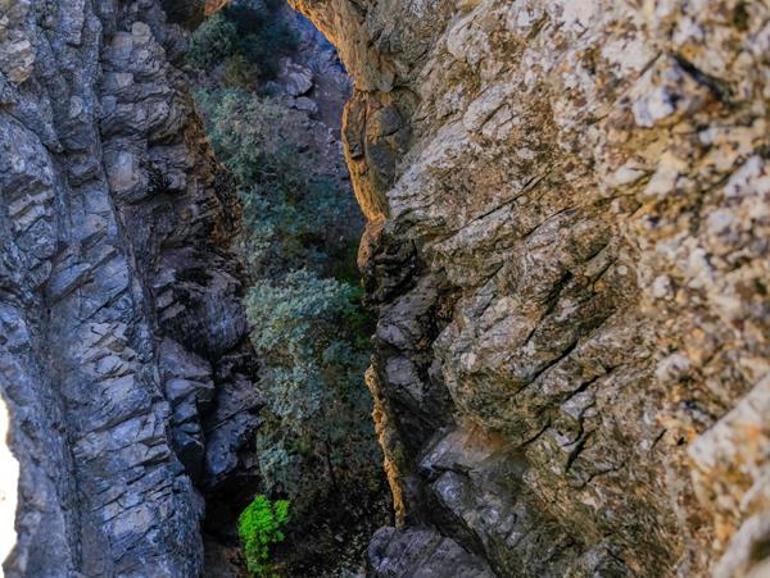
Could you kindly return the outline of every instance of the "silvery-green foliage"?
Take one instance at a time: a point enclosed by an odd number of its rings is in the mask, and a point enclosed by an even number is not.
[[[204,21],[191,36],[187,54],[187,61],[193,67],[205,71],[233,55],[237,49],[237,27],[222,14],[218,13]]]
[[[355,252],[359,231],[340,219],[340,215],[349,215],[356,202],[352,195],[344,194],[329,176],[318,172],[316,160],[309,154],[299,152],[298,141],[304,130],[303,115],[268,97],[257,96],[242,90],[225,89],[196,92],[196,102],[206,121],[208,136],[219,158],[227,165],[239,185],[246,234],[242,238],[244,252],[254,276],[267,277],[304,267],[349,280],[356,279]]]
[[[301,478],[301,469],[300,456],[295,452],[288,451],[284,445],[284,439],[276,439],[265,436],[259,436],[257,440],[256,454],[259,461],[263,490],[271,492],[278,488],[282,489],[287,495],[298,495],[298,482]]]
[[[291,357],[290,361],[296,361],[307,355],[309,351],[326,345],[340,334],[340,327],[334,323],[353,311],[352,301],[356,292],[350,285],[333,279],[323,279],[307,269],[289,272],[278,284],[268,280],[260,280],[252,287],[246,304],[255,323],[251,339],[259,351],[280,350]]]
[[[264,478],[270,489],[294,495],[298,491],[302,496],[297,505],[302,511],[303,501],[323,489],[315,477],[336,476],[344,479],[344,471],[377,462],[376,447],[373,443],[371,424],[359,418],[370,411],[370,399],[361,378],[369,357],[358,345],[358,290],[346,282],[322,277],[309,269],[289,272],[279,279],[258,279],[250,291],[246,303],[250,320],[253,324],[252,343],[266,363],[261,384],[272,413],[273,426],[264,428],[258,433],[258,446],[267,456],[261,463]],[[295,460],[273,460],[278,448],[294,456],[304,456],[304,468],[298,470]],[[309,464],[314,464],[313,475],[309,473]],[[336,474],[329,472],[328,468],[340,471]]]
[[[291,497],[296,516],[313,515],[313,505],[337,491],[366,500],[379,489],[381,460],[370,418],[372,402],[362,377],[369,361],[370,318],[362,306],[355,267],[355,251],[359,232],[339,217],[350,214],[355,198],[342,192],[329,176],[320,173],[312,155],[300,152],[304,117],[268,97],[257,96],[242,90],[199,91],[195,99],[206,121],[209,137],[219,159],[227,165],[237,182],[243,210],[242,249],[247,260],[252,281],[245,302],[252,328],[251,340],[262,362],[259,386],[268,404],[261,414],[266,421],[256,434],[263,492]]]

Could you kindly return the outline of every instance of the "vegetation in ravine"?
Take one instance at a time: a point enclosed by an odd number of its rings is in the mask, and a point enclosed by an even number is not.
[[[363,305],[355,254],[363,223],[354,199],[309,133],[307,113],[288,108],[280,98],[265,94],[266,80],[276,73],[280,59],[293,50],[297,40],[280,15],[280,0],[238,0],[200,26],[191,38],[188,64],[199,72],[195,99],[213,149],[235,178],[241,200],[243,229],[240,242],[251,282],[244,302],[252,326],[251,339],[261,362],[259,387],[267,403],[261,414],[265,421],[257,433],[256,450],[261,476],[260,494],[240,519],[240,535],[252,573],[320,576],[335,564],[331,552],[339,553],[342,542],[361,550],[360,537],[373,528],[361,529],[359,523],[375,527],[387,521],[387,496],[381,468],[382,460],[370,418],[372,402],[362,378],[369,360],[369,337],[374,330],[371,317]],[[251,536],[252,529],[263,524],[243,525],[258,514],[264,518],[276,499],[291,499],[292,521],[285,526],[286,541]]]
[[[263,495],[257,495],[241,514],[238,520],[238,533],[242,543],[246,560],[247,568],[253,575],[261,577],[275,576],[270,559],[270,550],[272,546],[284,540],[284,535],[281,529],[285,526],[289,519],[289,510],[290,504],[288,500],[280,500],[272,501]]]
[[[351,225],[356,210],[352,195],[341,190],[334,178],[319,170],[317,160],[295,138],[302,131],[303,114],[284,107],[276,100],[239,89],[201,90],[195,97],[206,121],[209,137],[218,157],[228,166],[238,185],[243,208],[244,229],[240,246],[247,259],[252,282],[245,303],[252,326],[252,342],[263,364],[259,386],[269,404],[262,414],[266,421],[257,434],[257,452],[265,495],[290,497],[297,531],[312,532],[312,538],[297,538],[303,548],[292,548],[291,556],[309,565],[291,568],[293,573],[311,571],[313,559],[328,563],[328,554],[343,527],[384,496],[379,452],[370,419],[371,399],[362,379],[369,360],[369,337],[373,330],[370,316],[362,304],[354,254],[361,228]],[[330,514],[318,515],[331,503]]]
[[[208,73],[216,66],[223,66],[225,84],[232,86],[244,86],[259,78],[271,78],[277,73],[279,58],[293,52],[297,44],[297,37],[284,19],[274,17],[283,4],[280,0],[249,0],[230,5],[206,20],[192,33],[187,53],[187,62],[193,69]]]

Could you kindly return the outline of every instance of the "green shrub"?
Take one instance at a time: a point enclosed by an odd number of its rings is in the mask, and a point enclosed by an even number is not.
[[[207,132],[218,158],[226,164],[239,184],[246,234],[243,238],[243,247],[254,275],[266,276],[304,267],[356,284],[359,276],[355,264],[356,247],[360,232],[346,217],[356,215],[355,201],[352,195],[346,194],[332,178],[317,171],[319,164],[310,152],[300,152],[298,142],[305,138],[305,117],[272,98],[255,96],[243,90],[227,89],[196,92],[196,101],[207,122]]]
[[[257,278],[246,299],[246,310],[253,325],[251,340],[264,363],[260,386],[267,400],[269,412],[264,412],[267,422],[257,433],[257,449],[265,490],[295,495],[298,515],[304,514],[314,501],[341,487],[365,489],[369,481],[366,471],[376,478],[379,459],[370,421],[364,418],[371,412],[371,400],[363,384],[362,375],[369,361],[367,336],[371,333],[371,326],[363,327],[359,324],[368,319],[360,304],[361,289],[346,282],[322,277],[310,270],[303,269],[288,272],[279,278]]]
[[[284,538],[281,528],[289,521],[289,500],[278,500],[273,502],[263,495],[257,495],[241,514],[238,520],[238,532],[243,548],[248,570],[255,576],[261,577],[273,575],[272,566],[270,562],[270,547],[274,544],[282,542]]]
[[[210,70],[213,66],[235,54],[238,49],[238,36],[237,27],[221,13],[217,13],[202,23],[191,36],[187,54],[188,63],[195,68],[205,71]]]
[[[289,187],[292,182],[306,178],[307,173],[303,173],[303,160],[289,144],[291,135],[297,134],[301,131],[304,120],[301,114],[272,99],[256,97],[246,91],[234,89],[199,91],[196,95],[196,100],[206,119],[209,139],[219,159],[226,164],[242,189],[262,185]]]
[[[228,7],[204,21],[191,36],[187,57],[188,63],[193,67],[206,72],[231,57],[235,57],[243,61],[237,64],[239,73],[243,73],[248,69],[253,78],[273,78],[278,72],[280,58],[290,54],[297,48],[298,39],[294,31],[280,14],[280,3],[271,2],[242,3]],[[232,69],[233,63],[228,65]]]
[[[260,76],[264,79],[274,78],[279,73],[279,62],[281,57],[292,53],[297,48],[297,38],[293,30],[284,23],[280,22],[274,22],[261,29],[257,33],[247,34],[240,44],[240,50],[249,61],[260,64]]]
[[[258,75],[259,68],[245,59],[242,54],[235,54],[224,61],[224,71],[222,79],[223,85],[228,87],[245,89],[252,85],[255,79]]]
[[[282,352],[288,357],[287,361],[298,361],[312,349],[323,348],[340,335],[340,328],[337,322],[354,307],[352,300],[357,290],[348,284],[332,279],[321,279],[314,273],[305,269],[288,273],[277,285],[270,280],[261,280],[251,289],[247,302],[247,309],[255,321],[252,340],[258,351],[278,353]]]
[[[258,64],[262,78],[272,78],[278,71],[278,64],[281,57],[291,54],[297,47],[298,39],[294,31],[280,13],[282,2],[273,0],[252,0],[229,6],[225,12],[229,20],[234,23],[238,29],[239,45],[239,50],[249,62]]]

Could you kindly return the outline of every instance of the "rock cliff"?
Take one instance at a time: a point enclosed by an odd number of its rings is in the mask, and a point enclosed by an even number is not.
[[[360,255],[371,300],[379,306],[375,358],[367,379],[378,403],[375,413],[402,530],[381,530],[369,547],[373,576],[705,576],[761,576],[768,572],[767,418],[770,321],[767,291],[769,202],[767,117],[770,11],[766,2],[667,0],[620,2],[597,0],[465,0],[436,2],[412,0],[290,0],[336,44],[357,88],[345,112],[346,152],[357,196],[369,222]]]
[[[0,382],[12,416],[10,444],[21,465],[16,549],[5,564],[6,577],[61,578],[65,576],[188,577],[200,575],[203,562],[202,534],[203,494],[228,484],[234,473],[248,478],[253,458],[248,450],[261,402],[251,382],[256,363],[246,335],[239,264],[229,248],[238,223],[238,211],[228,178],[213,160],[187,94],[187,79],[175,66],[182,45],[179,31],[167,24],[157,1],[7,1],[0,3],[0,240]]]
[[[356,86],[343,117],[345,151],[355,193],[368,221],[359,256],[369,301],[379,310],[372,366],[366,375],[398,524],[375,533],[368,550],[371,577],[605,576],[759,578],[770,573],[769,419],[770,415],[770,186],[767,105],[770,98],[770,6],[763,0],[292,0],[336,46]],[[232,248],[240,213],[229,182],[208,149],[179,68],[184,39],[155,0],[0,0],[0,386],[11,416],[10,446],[20,463],[16,548],[4,566],[7,577],[189,578],[204,573],[203,498],[233,493],[254,476],[253,432],[259,424],[258,364],[247,338],[241,265]]]

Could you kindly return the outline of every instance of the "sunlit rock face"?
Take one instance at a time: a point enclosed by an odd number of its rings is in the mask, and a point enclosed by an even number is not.
[[[221,9],[229,4],[230,4],[230,0],[205,0],[205,14],[208,16],[214,14]]]
[[[380,307],[375,359],[368,381],[375,395],[380,437],[403,526],[432,526],[439,536],[421,536],[424,557],[443,535],[503,576],[759,576],[766,572],[770,521],[767,487],[770,302],[768,295],[770,204],[767,115],[770,11],[764,2],[663,0],[629,3],[598,0],[481,0],[448,2],[400,0],[292,0],[337,46],[357,89],[345,112],[346,153],[359,202],[370,222],[360,252],[370,298]],[[372,576],[406,575],[421,547],[386,532],[375,540],[370,556]],[[435,575],[452,575],[452,563],[443,558],[431,568]]]
[[[203,557],[200,524],[204,511],[202,494],[226,483],[233,471],[248,479],[242,463],[261,402],[250,382],[255,363],[246,335],[240,266],[228,247],[237,228],[238,209],[228,180],[214,161],[192,109],[184,75],[171,63],[180,61],[183,44],[179,30],[168,25],[157,2],[12,1],[0,2],[0,385],[11,416],[10,446],[21,468],[15,526],[19,537],[4,565],[6,577],[57,578],[83,576],[191,578],[200,574]],[[11,471],[3,466],[3,483],[13,484]]]

